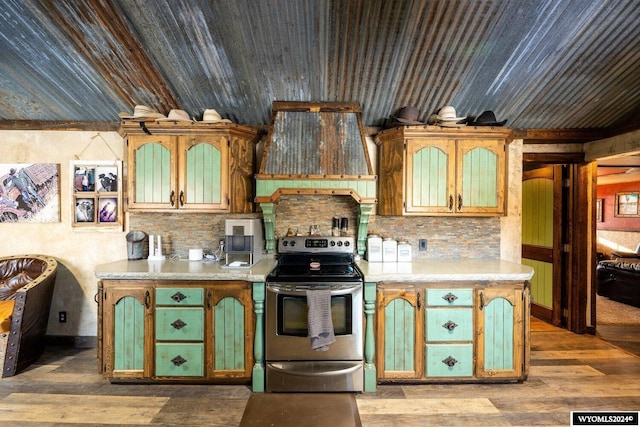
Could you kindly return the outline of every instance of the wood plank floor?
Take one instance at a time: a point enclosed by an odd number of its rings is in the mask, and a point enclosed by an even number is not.
[[[377,392],[355,395],[363,426],[492,425],[569,425],[571,410],[640,410],[640,357],[592,335],[577,335],[532,319],[532,361],[529,379],[521,384],[380,385]],[[143,425],[178,426],[238,426],[251,393],[247,386],[165,385],[124,385],[110,384],[98,376],[95,349],[51,347],[37,363],[19,375],[0,380],[0,426],[57,426],[100,425],[123,426]],[[317,411],[331,411],[333,408],[319,407]]]

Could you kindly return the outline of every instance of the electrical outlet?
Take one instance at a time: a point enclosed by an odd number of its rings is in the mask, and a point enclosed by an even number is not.
[[[427,251],[427,239],[419,239],[419,251]]]
[[[59,323],[66,323],[67,319],[67,312],[65,311],[60,311],[59,314]]]

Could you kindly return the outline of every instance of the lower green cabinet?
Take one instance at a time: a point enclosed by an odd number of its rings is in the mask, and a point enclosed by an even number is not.
[[[474,371],[473,348],[472,342],[465,344],[426,344],[425,359],[425,377],[472,377]]]
[[[528,282],[458,282],[454,285],[425,283],[397,284],[379,283],[377,293],[377,329],[375,362],[379,382],[396,381],[427,382],[450,381],[519,381],[525,379],[528,373],[529,345],[528,317],[529,311]]]
[[[109,380],[174,381],[194,381],[214,383],[250,383],[253,364],[254,319],[252,295],[252,283],[241,281],[194,281],[102,280],[99,285],[99,299],[98,318],[99,322],[98,351],[100,372]]]
[[[156,343],[155,350],[155,377],[203,377],[205,373],[204,368],[204,343]]]

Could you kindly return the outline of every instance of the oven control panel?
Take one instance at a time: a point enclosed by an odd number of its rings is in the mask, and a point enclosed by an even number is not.
[[[334,237],[332,236],[326,237],[289,236],[280,238],[278,242],[278,252],[281,253],[343,253],[353,253],[355,249],[354,238],[350,237]]]

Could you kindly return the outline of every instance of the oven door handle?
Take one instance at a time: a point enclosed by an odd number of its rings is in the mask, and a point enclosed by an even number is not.
[[[346,368],[334,370],[326,370],[322,372],[311,372],[303,369],[297,370],[288,364],[286,369],[281,367],[276,363],[268,363],[269,367],[276,371],[282,372],[288,374],[292,374],[302,376],[314,377],[329,376],[334,376],[340,374],[346,374],[354,372],[360,370],[363,364],[355,364]]]
[[[275,284],[271,284],[266,286],[267,291],[277,292],[284,295],[295,296],[306,296],[306,289],[302,289],[294,290],[287,287]],[[355,286],[351,286],[344,288],[331,289],[331,296],[341,295],[352,294],[362,289],[362,285],[357,285]]]

